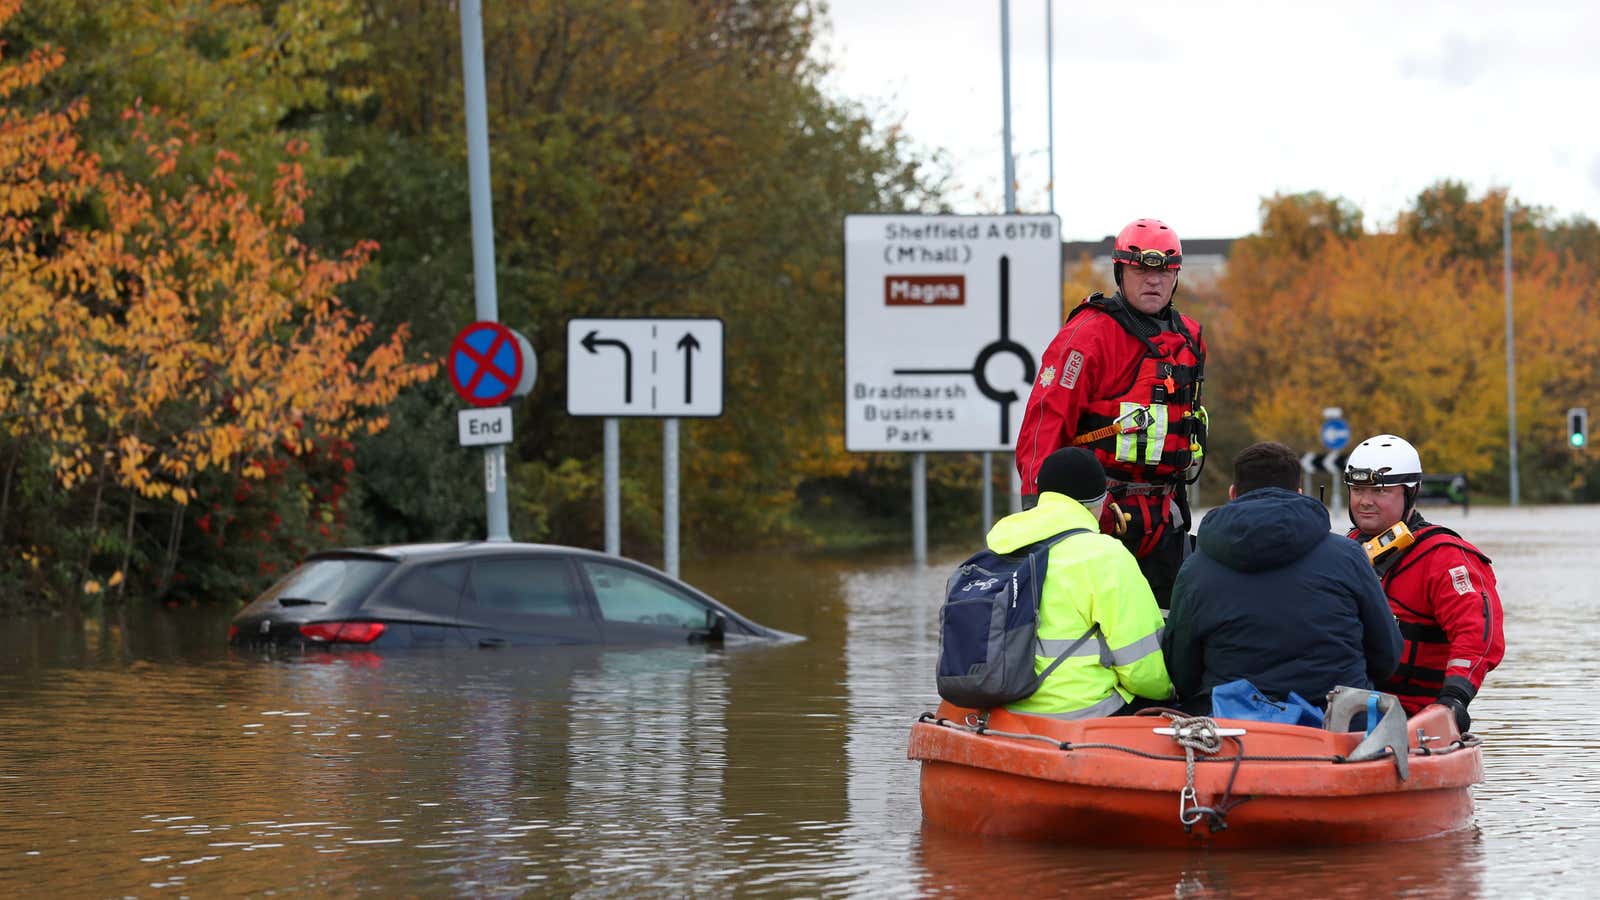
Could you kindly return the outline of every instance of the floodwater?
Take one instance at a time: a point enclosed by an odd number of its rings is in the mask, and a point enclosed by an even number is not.
[[[223,647],[227,611],[154,611],[74,625],[61,621],[9,622],[0,633],[0,896],[346,895],[709,896],[741,895],[915,897],[989,894],[1157,897],[1325,895],[1434,897],[1594,895],[1600,841],[1600,737],[1593,708],[1600,650],[1600,556],[1593,549],[1600,508],[1435,510],[1494,557],[1506,608],[1508,657],[1472,708],[1485,748],[1486,783],[1476,789],[1476,827],[1447,837],[1395,846],[1284,852],[1107,852],[965,838],[921,826],[917,765],[905,759],[907,732],[918,713],[932,708],[937,609],[945,571],[963,555],[953,548],[922,570],[898,560],[740,559],[686,564],[685,577],[761,621],[809,637],[804,643],[756,648],[317,654],[287,659],[231,654]]]

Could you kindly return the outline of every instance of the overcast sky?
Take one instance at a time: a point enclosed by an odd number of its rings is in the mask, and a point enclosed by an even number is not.
[[[1054,2],[1055,202],[1066,239],[1097,239],[1139,216],[1161,217],[1185,237],[1232,237],[1257,230],[1260,199],[1276,192],[1319,191],[1348,198],[1364,210],[1368,229],[1389,225],[1424,187],[1444,177],[1464,181],[1477,193],[1490,186],[1508,186],[1517,200],[1600,221],[1600,3],[1550,0],[1430,2],[1202,2],[1078,3]],[[921,147],[943,149],[957,178],[951,200],[958,213],[1003,212],[1000,0],[832,0],[824,54],[834,63],[831,92],[862,102],[886,124],[898,119]],[[1011,0],[1012,141],[1018,161],[1019,210],[1049,210],[1045,0]]]

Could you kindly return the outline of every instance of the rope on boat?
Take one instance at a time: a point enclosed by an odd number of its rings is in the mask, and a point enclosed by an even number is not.
[[[1241,740],[1234,735],[1219,735],[1215,719],[1203,716],[1186,716],[1173,712],[1161,712],[1162,717],[1171,720],[1175,741],[1185,749],[1183,755],[1155,753],[1113,743],[1059,741],[1044,735],[1000,731],[989,728],[987,711],[969,715],[965,723],[955,722],[924,711],[918,721],[982,735],[1043,742],[1062,751],[1097,749],[1110,750],[1159,761],[1183,761],[1186,765],[1186,784],[1180,793],[1179,819],[1186,832],[1204,819],[1213,834],[1226,829],[1226,815],[1250,797],[1232,799],[1233,785],[1243,761],[1280,762],[1324,762],[1337,764],[1350,762],[1344,755],[1305,755],[1247,754]],[[1206,762],[1231,762],[1233,766],[1220,801],[1211,806],[1199,805],[1194,785],[1195,764]],[[1423,746],[1409,750],[1412,755],[1437,756],[1481,745],[1480,739],[1468,733],[1440,749]],[[1228,756],[1221,755],[1223,736],[1233,742],[1235,752]]]
[[[1244,755],[1243,743],[1235,736],[1229,736],[1236,746],[1232,769],[1220,802],[1213,807],[1200,805],[1194,785],[1194,776],[1197,751],[1215,759],[1222,748],[1222,737],[1218,732],[1215,720],[1204,716],[1189,717],[1176,713],[1163,713],[1162,717],[1172,722],[1173,738],[1185,750],[1186,772],[1186,784],[1180,792],[1178,817],[1186,833],[1202,820],[1207,820],[1209,831],[1216,833],[1226,829],[1226,814],[1235,804],[1230,803],[1232,789]]]
[[[929,711],[918,716],[918,721],[969,732],[975,734],[1041,742],[1063,751],[1098,749],[1115,751],[1159,761],[1186,761],[1186,755],[1152,753],[1123,745],[1101,742],[1080,742],[1060,741],[1044,735],[1001,731],[987,727],[987,717],[968,717],[982,720],[963,723],[939,717]],[[1350,762],[1344,755],[1278,755],[1241,753],[1240,760],[1256,762],[1328,762],[1337,764]],[[1481,741],[1476,735],[1466,735],[1444,748],[1410,749],[1412,755],[1442,755],[1481,745]],[[1195,762],[1233,762],[1236,756],[1198,757]]]

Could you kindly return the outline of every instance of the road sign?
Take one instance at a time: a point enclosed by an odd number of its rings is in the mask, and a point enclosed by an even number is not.
[[[489,407],[501,404],[512,397],[525,395],[532,389],[536,372],[536,360],[531,347],[523,336],[497,322],[479,321],[467,326],[455,337],[448,358],[448,368],[453,387],[461,398],[476,407]]]
[[[724,379],[723,321],[712,318],[615,318],[569,320],[567,326],[567,410],[573,416],[702,418],[722,416]]]
[[[490,408],[458,410],[458,431],[459,441],[462,446],[479,446],[511,443],[513,439],[511,411],[509,407],[494,407]]]
[[[845,218],[845,440],[849,451],[1008,451],[1013,448],[1040,354],[1061,326],[1060,219],[1054,215],[967,216],[852,215]]]
[[[1300,460],[1302,471],[1308,474],[1314,474],[1320,470],[1331,475],[1342,475],[1346,464],[1347,455],[1334,452],[1325,453],[1304,453]]]
[[[1331,451],[1341,450],[1348,444],[1351,434],[1348,425],[1343,419],[1331,418],[1324,421],[1320,430],[1320,436],[1325,449]]]

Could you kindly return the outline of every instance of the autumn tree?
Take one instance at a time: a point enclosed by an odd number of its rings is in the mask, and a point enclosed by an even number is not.
[[[1503,271],[1498,246],[1505,191],[1472,198],[1448,181],[1423,192],[1393,231],[1353,232],[1322,228],[1313,253],[1277,253],[1265,234],[1239,241],[1221,288],[1226,303],[1215,338],[1230,366],[1248,374],[1229,383],[1227,402],[1239,406],[1254,438],[1285,440],[1298,447],[1314,447],[1322,406],[1341,406],[1356,433],[1400,432],[1418,445],[1429,470],[1463,472],[1496,489],[1506,483],[1506,403]],[[1516,265],[1519,432],[1532,496],[1557,496],[1567,486],[1554,433],[1565,398],[1594,396],[1600,377],[1590,349],[1600,341],[1595,314],[1594,263],[1557,250],[1550,236],[1559,233],[1538,210],[1520,210]],[[1264,206],[1264,223],[1305,203],[1278,197]]]
[[[865,462],[842,450],[842,332],[840,227],[845,213],[918,207],[932,196],[926,171],[899,135],[822,92],[812,45],[820,15],[815,5],[783,2],[622,3],[563,0],[526,7],[486,5],[484,21],[501,320],[529,334],[539,354],[538,386],[517,409],[519,443],[513,455],[513,534],[590,544],[599,533],[599,422],[565,416],[565,321],[578,316],[722,316],[727,324],[727,407],[740,415],[692,423],[684,430],[685,528],[700,541],[748,542],[786,533],[801,480],[838,476]],[[317,223],[332,242],[366,234],[392,235],[370,281],[351,293],[352,302],[384,322],[412,321],[418,338],[439,349],[473,314],[457,19],[449,6],[369,0],[362,7],[371,55],[347,74],[372,92],[339,141],[363,157]],[[464,451],[453,445],[452,395],[435,388],[403,398],[394,413],[410,424],[404,444],[391,437],[362,442],[362,457],[383,460],[360,494],[384,539],[481,533],[482,484]],[[642,524],[625,546],[653,542],[659,494],[660,424],[624,422],[625,522]],[[425,465],[446,473],[423,494],[401,490],[403,473]]]
[[[81,99],[58,111],[30,109],[13,102],[64,64],[62,51],[37,47],[22,60],[0,59],[0,242],[0,408],[6,463],[0,530],[8,545],[25,539],[28,565],[52,560],[50,574],[98,591],[101,574],[117,581],[131,574],[159,592],[173,577],[188,507],[281,470],[278,460],[308,456],[322,447],[385,427],[383,411],[403,387],[429,376],[435,366],[405,362],[403,326],[385,337],[343,308],[337,292],[355,278],[377,247],[365,241],[330,259],[298,239],[308,188],[293,145],[281,159],[266,203],[257,203],[239,182],[238,159],[224,151],[213,152],[203,182],[174,175],[199,167],[193,130],[135,107],[124,114],[131,142],[146,149],[149,177],[135,178],[106,166],[82,147],[79,130],[88,106]],[[73,515],[52,529],[30,521],[24,532],[10,503],[16,474],[32,465],[48,475],[62,492],[53,502]],[[0,29],[17,12],[18,0],[0,3]]]

